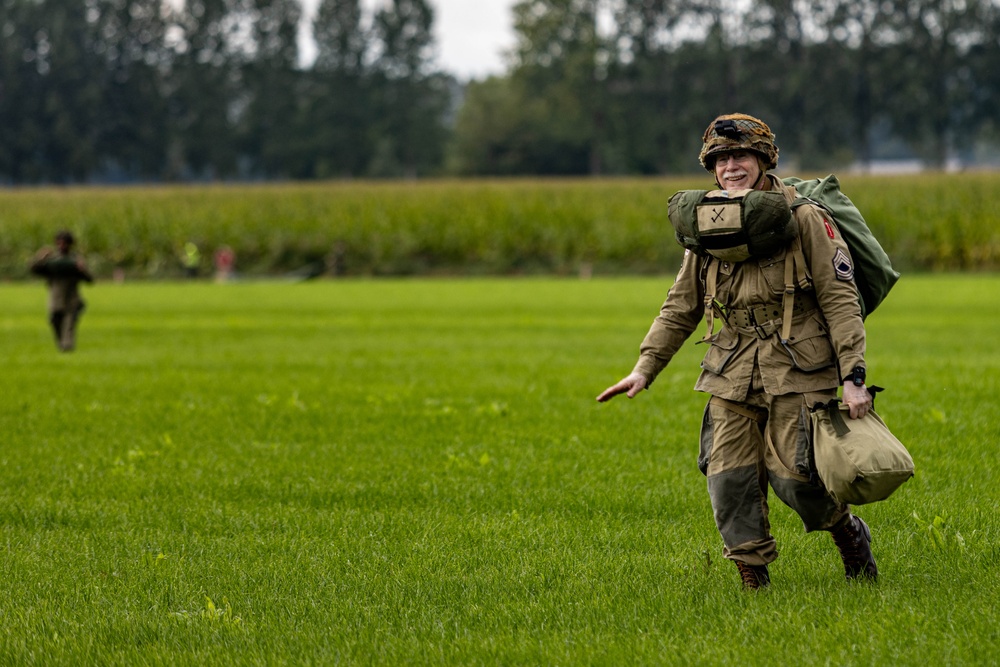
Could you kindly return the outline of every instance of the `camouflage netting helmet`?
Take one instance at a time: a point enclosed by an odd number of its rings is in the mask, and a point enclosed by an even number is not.
[[[699,156],[700,164],[710,172],[714,171],[714,156],[722,153],[740,150],[752,151],[760,155],[768,171],[774,169],[778,162],[778,149],[774,142],[775,136],[764,122],[754,117],[744,114],[736,113],[717,117],[708,127],[703,136],[703,146]]]

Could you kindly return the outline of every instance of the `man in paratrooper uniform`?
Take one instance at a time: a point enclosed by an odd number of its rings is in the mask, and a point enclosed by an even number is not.
[[[812,460],[809,407],[836,397],[840,386],[852,420],[871,410],[872,398],[865,386],[865,333],[850,253],[833,219],[818,206],[800,205],[791,210],[796,240],[766,255],[728,260],[687,250],[678,275],[640,348],[640,356],[632,372],[596,397],[602,403],[622,393],[631,398],[648,388],[703,319],[708,319],[707,350],[695,389],[712,395],[703,415],[698,463],[706,477],[715,520],[724,543],[724,557],[736,563],[744,588],[755,589],[770,585],[769,564],[779,556],[768,520],[768,487],[801,517],[806,531],[829,531],[841,554],[847,578],[877,578],[869,528],[849,507],[834,500],[818,480]],[[719,116],[705,130],[699,161],[714,177],[722,197],[738,191],[759,190],[781,193],[790,205],[797,194],[769,172],[777,167],[778,152],[773,133],[762,120],[739,113]],[[794,295],[785,296],[789,275],[794,275]]]
[[[61,231],[55,235],[55,248],[47,246],[38,251],[30,267],[31,272],[46,279],[49,289],[49,300],[48,304],[49,318],[58,348],[63,352],[73,351],[76,343],[76,327],[85,305],[79,291],[79,282],[93,282],[93,278],[82,258],[73,252],[74,236],[68,231]]]

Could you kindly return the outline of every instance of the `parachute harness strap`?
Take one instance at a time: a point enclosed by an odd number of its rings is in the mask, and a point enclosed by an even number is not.
[[[719,260],[709,257],[706,269],[706,286],[704,300],[705,315],[707,324],[707,331],[701,342],[710,342],[714,334],[715,313],[714,302],[717,290],[719,269]]]
[[[784,344],[788,342],[791,334],[793,309],[794,305],[795,283],[795,251],[786,254],[784,273],[784,292],[782,301],[783,307],[783,318],[781,336],[781,342]]]
[[[795,292],[797,287],[804,290],[811,286],[811,279],[807,271],[805,258],[802,250],[800,238],[797,233],[786,253],[784,272],[783,315],[782,319],[781,342],[787,344],[791,335]]]

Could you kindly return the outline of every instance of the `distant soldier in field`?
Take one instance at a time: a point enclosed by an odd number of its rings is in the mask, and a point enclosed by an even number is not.
[[[724,259],[726,248],[705,255],[687,250],[675,282],[641,345],[639,359],[631,373],[596,397],[602,403],[622,393],[632,398],[649,387],[704,317],[709,321],[708,347],[695,389],[712,395],[703,414],[698,465],[706,477],[715,520],[724,543],[724,556],[735,563],[745,589],[757,589],[771,584],[768,565],[779,556],[768,520],[768,487],[801,517],[806,531],[829,531],[839,550],[847,578],[876,579],[878,572],[871,548],[870,528],[848,508],[832,498],[814,473],[809,408],[836,397],[840,385],[851,419],[859,419],[871,409],[872,397],[866,389],[865,332],[850,252],[833,219],[817,206],[805,204],[790,211],[797,234],[765,256],[745,255],[746,247]],[[790,205],[795,199],[795,191],[767,172],[777,167],[778,151],[772,132],[763,121],[741,113],[719,116],[705,130],[699,161],[714,177],[722,198],[734,192],[758,190],[781,193]],[[785,270],[804,262],[806,280]],[[794,298],[785,323],[786,291]],[[713,332],[713,321],[721,323],[721,331]]]
[[[76,344],[76,328],[85,305],[79,290],[79,282],[93,283],[93,278],[82,258],[73,252],[74,236],[68,231],[59,231],[55,237],[55,247],[46,246],[39,250],[30,267],[31,272],[46,279],[49,290],[49,300],[48,304],[49,318],[58,348],[65,352],[72,351]]]

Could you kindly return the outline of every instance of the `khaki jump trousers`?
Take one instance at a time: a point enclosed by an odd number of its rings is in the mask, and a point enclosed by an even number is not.
[[[768,564],[778,557],[775,540],[769,531],[768,485],[780,499],[801,517],[806,531],[829,530],[849,513],[848,505],[839,504],[830,497],[814,473],[808,406],[836,397],[836,391],[771,396],[762,390],[759,375],[755,370],[753,386],[744,402],[731,402],[713,397],[705,409],[701,433],[699,468],[705,474],[716,524],[725,544],[724,557],[756,566]]]

